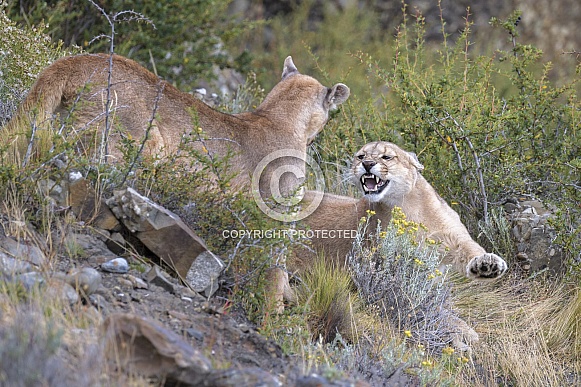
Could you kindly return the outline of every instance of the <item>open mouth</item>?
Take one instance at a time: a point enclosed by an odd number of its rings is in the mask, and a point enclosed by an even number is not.
[[[365,174],[361,176],[360,180],[365,194],[378,194],[388,185],[389,181],[385,181],[381,179],[377,176],[373,174]]]

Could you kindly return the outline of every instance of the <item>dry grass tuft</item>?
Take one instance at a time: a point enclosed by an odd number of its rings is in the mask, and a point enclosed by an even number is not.
[[[470,316],[470,321],[480,336],[480,342],[474,349],[473,364],[457,376],[458,385],[483,386],[497,385],[538,386],[555,386],[572,385],[579,382],[579,361],[576,355],[579,343],[578,336],[579,312],[576,298],[579,292],[565,286],[520,278],[513,276],[495,284],[459,283],[455,290],[456,304],[465,314]]]
[[[310,330],[315,340],[320,339],[326,343],[331,342],[338,332],[350,341],[355,338],[354,325],[354,314],[359,308],[359,302],[357,297],[352,291],[353,286],[349,272],[345,268],[337,267],[330,267],[323,259],[319,259],[311,270],[301,278],[302,283],[297,292],[299,304],[306,306]]]

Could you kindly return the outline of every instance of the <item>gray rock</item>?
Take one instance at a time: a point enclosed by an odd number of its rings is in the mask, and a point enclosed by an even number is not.
[[[171,293],[175,293],[176,286],[165,277],[158,266],[153,266],[145,275],[145,279],[150,283],[160,287]]]
[[[78,291],[82,295],[86,297],[94,293],[100,286],[102,279],[101,274],[95,269],[88,267],[83,267],[81,268],[73,269],[70,273],[66,274],[59,273],[55,274],[56,277],[66,282]]]
[[[95,235],[83,233],[70,232],[65,236],[64,245],[79,251],[77,252],[82,255],[82,257],[88,259],[91,265],[96,266],[118,257],[118,255],[111,252],[108,248],[106,244]]]
[[[11,276],[32,271],[33,267],[30,263],[22,260],[11,257],[1,252],[0,253],[0,274]]]
[[[198,350],[192,347],[179,335],[160,326],[152,320],[131,314],[112,314],[107,317],[103,324],[103,330],[105,334],[105,354],[108,360],[124,371],[162,380],[169,385],[192,386],[203,386],[212,370],[211,362]]]
[[[265,371],[257,367],[247,367],[249,368],[238,369],[216,370],[212,372],[204,382],[204,386],[211,387],[229,387],[250,386],[273,387],[279,387],[283,385],[276,377]]]
[[[196,291],[202,293],[207,297],[211,296],[218,288],[218,278],[225,266],[222,261],[209,251],[206,251],[198,256],[191,266],[186,277],[186,282]]]
[[[46,257],[40,248],[33,244],[27,241],[17,241],[0,233],[0,246],[2,251],[7,255],[17,259],[29,262],[37,266],[42,266],[46,261]]]
[[[148,284],[140,278],[139,278],[128,274],[123,277],[126,279],[130,282],[132,287],[138,289],[148,289]]]
[[[113,273],[118,273],[123,274],[128,272],[129,268],[129,266],[127,262],[124,258],[119,257],[112,260],[106,262],[101,265],[101,268],[105,271]]]
[[[105,201],[117,218],[150,250],[176,271],[182,278],[186,278],[193,264],[202,253],[209,252],[203,240],[196,235],[178,216],[141,195],[131,188],[113,192],[115,196]],[[206,281],[210,283],[214,280],[210,278]]]
[[[37,181],[37,185],[39,189],[44,195],[44,196],[52,198],[56,204],[61,206],[65,205],[66,201],[66,195],[65,191],[61,185],[54,181],[49,179],[45,179]]]
[[[551,226],[549,221],[552,215],[539,201],[525,201],[517,204],[517,208],[507,216],[511,224],[512,235],[516,243],[518,253],[517,257],[518,261],[523,269],[535,272],[547,269],[554,273],[558,273],[562,271],[564,267],[563,263],[564,255],[562,249],[557,245],[553,243],[556,237],[556,230]]]
[[[45,281],[44,277],[38,272],[34,271],[33,272],[29,272],[21,274],[15,277],[16,281],[23,285],[25,289],[30,290],[35,287],[43,285]]]
[[[106,242],[107,247],[114,253],[117,254],[123,254],[126,250],[126,242],[122,235],[120,233],[114,232]]]
[[[65,282],[57,279],[51,279],[48,283],[46,288],[44,292],[45,296],[50,299],[61,299],[67,302],[71,305],[77,303],[79,300],[79,296],[76,290],[72,286]]]

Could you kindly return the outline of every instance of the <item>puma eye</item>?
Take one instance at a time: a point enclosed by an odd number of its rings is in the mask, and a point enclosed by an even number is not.
[[[386,160],[390,160],[393,159],[393,156],[384,155],[383,154],[382,159]]]
[[[359,160],[363,160],[364,159],[364,155],[362,154],[356,156]]]

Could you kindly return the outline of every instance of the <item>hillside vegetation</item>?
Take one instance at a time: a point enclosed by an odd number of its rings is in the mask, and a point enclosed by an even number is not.
[[[173,161],[147,160],[129,163],[138,148],[128,143],[127,162],[118,166],[98,165],[75,151],[66,133],[57,127],[33,139],[49,143],[17,165],[7,161],[11,134],[0,131],[0,165],[1,223],[6,235],[22,236],[20,224],[30,223],[47,236],[44,247],[55,262],[59,259],[50,233],[76,221],[52,206],[36,183],[44,178],[56,181],[64,172],[81,171],[105,197],[122,185],[129,185],[181,216],[229,265],[223,292],[231,305],[242,309],[263,335],[276,340],[287,354],[297,357],[305,372],[322,369],[329,378],[344,372],[377,385],[401,368],[425,385],[491,386],[557,386],[581,384],[581,104],[577,95],[581,66],[580,55],[568,54],[571,78],[552,80],[552,63],[542,63],[540,50],[519,40],[520,12],[515,10],[506,20],[493,19],[490,24],[507,49],[481,53],[490,42],[472,41],[469,11],[459,36],[449,37],[442,19],[440,43],[427,43],[425,17],[403,6],[403,23],[394,31],[378,31],[378,15],[352,10],[318,9],[322,17],[314,24],[309,18],[314,6],[306,2],[291,13],[263,22],[229,19],[226,0],[187,1],[176,4],[143,1],[143,7],[125,15],[123,2],[109,1],[100,12],[92,2],[24,2],[29,8],[25,19],[13,3],[0,6],[0,124],[5,125],[39,72],[56,58],[84,50],[114,52],[134,58],[186,91],[216,76],[218,68],[230,67],[242,72],[248,79],[234,94],[221,97],[219,109],[231,112],[253,109],[273,83],[286,56],[291,54],[299,69],[326,84],[343,82],[351,88],[351,98],[332,117],[309,151],[324,173],[327,190],[337,194],[358,195],[345,174],[350,159],[365,142],[389,140],[416,154],[425,167],[423,175],[459,214],[474,238],[488,250],[505,258],[511,270],[503,279],[484,285],[446,274],[438,285],[427,286],[424,277],[438,271],[433,249],[418,248],[412,225],[401,228],[406,216],[396,217],[373,246],[384,255],[385,267],[411,279],[404,283],[376,281],[395,297],[393,305],[369,301],[376,288],[361,289],[371,274],[363,264],[347,270],[318,266],[298,284],[299,302],[281,315],[269,314],[265,307],[265,272],[294,248],[285,238],[243,241],[222,238],[222,230],[278,228],[257,209],[253,200],[229,189],[228,160],[210,160],[201,173],[189,173]],[[538,199],[553,212],[552,223],[565,256],[561,273],[522,271],[515,257],[517,249],[503,212],[503,204],[512,199]],[[0,340],[18,349],[18,304],[36,304],[55,328],[89,326],[96,323],[40,296],[27,296],[0,281],[0,319],[13,321],[0,331]],[[460,352],[439,335],[440,306],[445,304],[481,336],[470,353]],[[388,313],[398,308],[397,297],[410,302],[410,312],[401,316]],[[58,347],[61,339],[50,327],[42,346]],[[198,188],[218,176],[221,190],[210,193]],[[278,47],[265,47],[261,36],[272,34]],[[354,251],[355,257],[367,257],[371,251],[359,244]],[[64,170],[52,167],[56,159],[67,161]],[[7,373],[2,368],[3,352],[0,348],[0,382]],[[423,320],[409,317],[421,309]],[[34,128],[23,128],[31,139]]]

